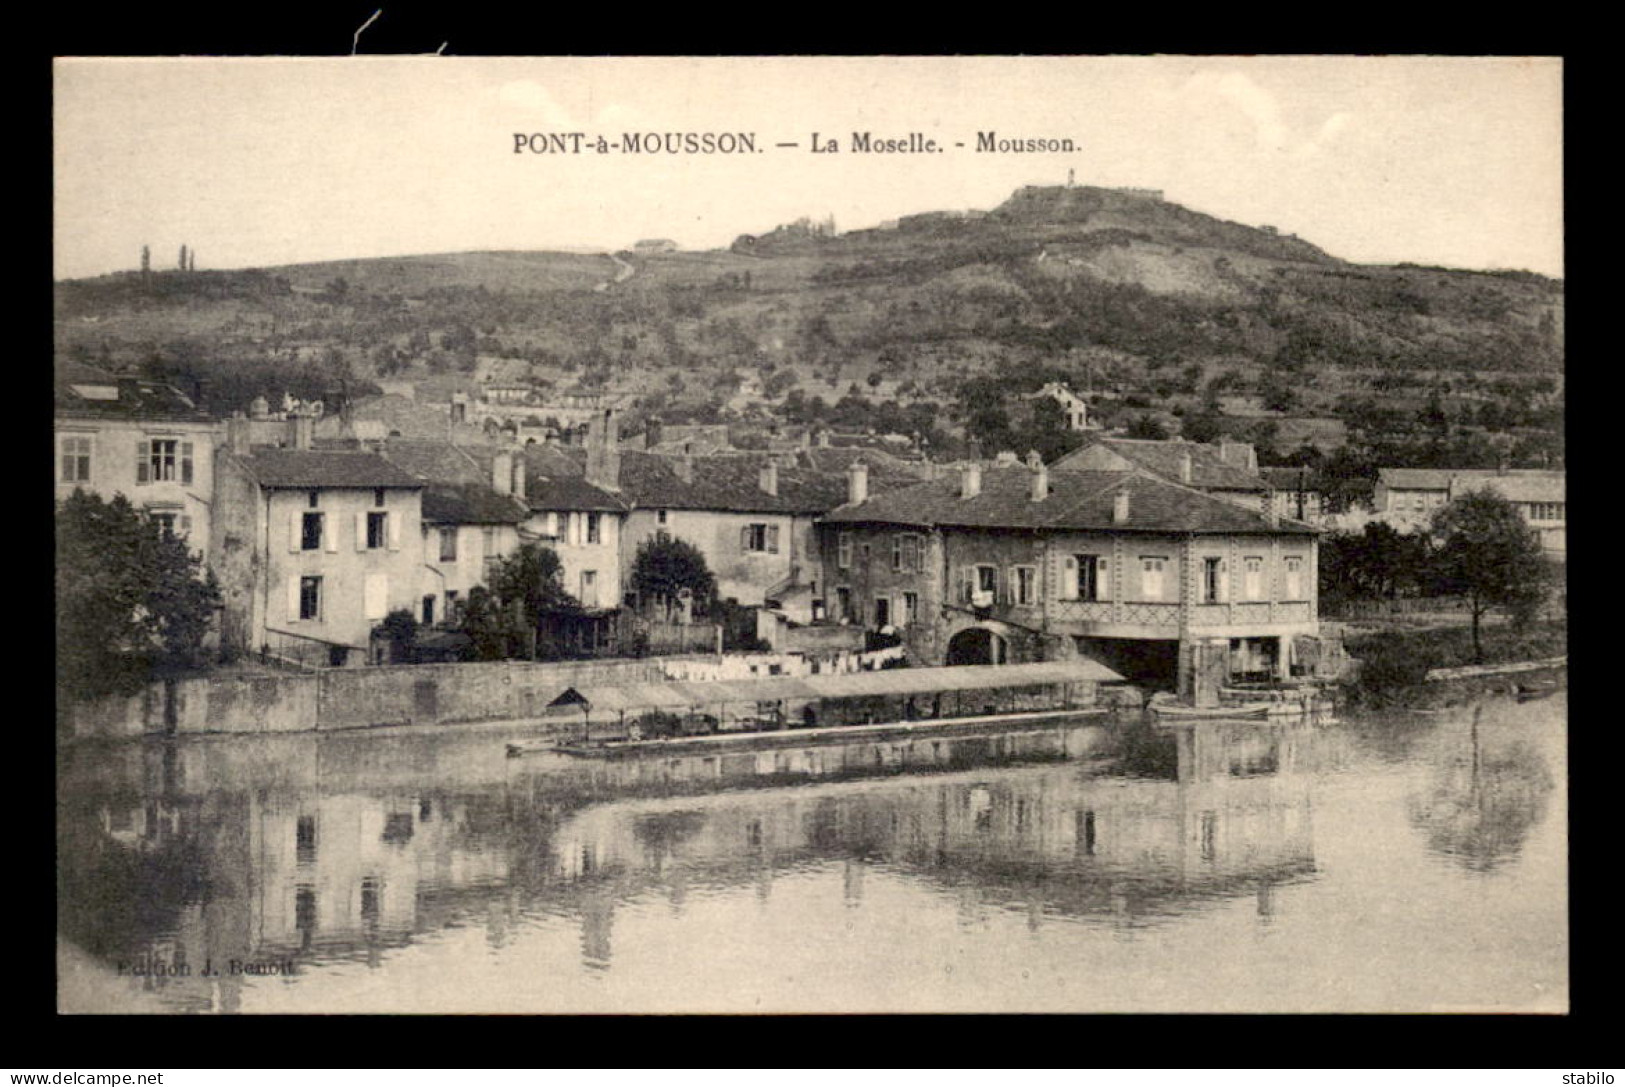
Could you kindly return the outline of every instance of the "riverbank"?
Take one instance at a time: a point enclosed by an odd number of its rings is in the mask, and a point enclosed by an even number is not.
[[[1521,631],[1505,626],[1484,628],[1481,633],[1483,659],[1476,658],[1469,628],[1385,631],[1351,636],[1345,643],[1348,653],[1361,663],[1347,691],[1354,700],[1374,705],[1427,706],[1458,691],[1463,684],[1489,689],[1508,686],[1511,669],[1527,677],[1566,672],[1567,623],[1546,622]],[[1505,670],[1490,671],[1488,666],[1506,666]]]

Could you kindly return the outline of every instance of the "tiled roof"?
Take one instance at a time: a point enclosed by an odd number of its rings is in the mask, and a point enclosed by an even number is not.
[[[1142,440],[1115,438],[1101,438],[1057,460],[1050,468],[1068,470],[1081,459],[1085,451],[1098,444],[1127,461],[1172,482],[1182,482],[1182,457],[1188,453],[1191,459],[1191,480],[1185,485],[1205,490],[1265,491],[1270,485],[1257,474],[1224,461],[1216,446],[1181,440]]]
[[[512,497],[500,494],[483,485],[430,483],[425,489],[422,501],[422,516],[424,521],[463,524],[520,524],[529,517],[529,509]]]
[[[255,446],[251,455],[239,458],[261,485],[268,488],[371,487],[421,488],[423,483],[411,474],[374,453],[324,450],[302,450]]]
[[[1283,518],[1272,528],[1265,515],[1196,490],[1132,471],[1049,471],[1050,495],[1039,503],[1030,500],[1033,472],[1026,467],[983,467],[980,494],[967,500],[959,497],[961,483],[958,474],[883,494],[872,494],[862,505],[838,507],[823,518],[828,522],[1027,529],[1105,530],[1126,532],[1314,534],[1314,528]],[[1129,519],[1121,525],[1113,522],[1115,495],[1120,488],[1129,491]]]
[[[447,441],[421,438],[392,438],[385,441],[382,453],[385,458],[422,480],[448,484],[487,484],[491,477],[488,467],[483,471],[476,459],[462,448]]]
[[[212,422],[213,418],[172,385],[139,378],[117,376],[82,364],[64,362],[57,364],[53,391],[55,412],[62,415],[171,421]],[[114,386],[117,390],[117,399],[102,399],[84,396],[75,386]]]
[[[1378,481],[1389,489],[1434,491],[1460,493],[1489,489],[1513,502],[1565,502],[1566,472],[1562,470],[1532,469],[1511,469],[1507,470],[1380,468]]]

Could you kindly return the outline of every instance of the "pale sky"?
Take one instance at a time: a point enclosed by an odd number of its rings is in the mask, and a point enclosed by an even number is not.
[[[367,57],[335,58],[58,60],[54,71],[55,277],[70,278],[138,267],[141,245],[151,245],[155,267],[173,267],[180,244],[195,248],[199,270],[375,256],[490,249],[625,248],[640,238],[673,238],[686,248],[714,248],[796,218],[833,216],[842,231],[921,211],[995,207],[1023,184],[1062,184],[1071,168],[1079,184],[1162,188],[1170,200],[1226,220],[1276,226],[1347,260],[1563,272],[1561,60],[1550,58],[489,58]],[[514,134],[575,131],[619,141],[622,132],[755,132],[755,155],[514,154]],[[861,155],[848,149],[853,131],[889,138],[918,132],[948,147],[942,154]],[[978,131],[1009,137],[1072,138],[1074,153],[976,154]],[[840,154],[812,155],[807,148],[812,132],[840,140]]]

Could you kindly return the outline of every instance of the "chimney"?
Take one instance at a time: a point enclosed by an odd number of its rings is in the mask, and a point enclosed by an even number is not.
[[[771,496],[778,496],[778,466],[770,457],[765,466],[761,468],[759,475],[759,484],[762,491]]]
[[[976,497],[981,491],[981,466],[978,460],[969,460],[963,464],[961,474],[961,487],[960,498],[969,499]]]
[[[269,417],[269,404],[265,397],[261,395],[257,395],[251,402],[250,409],[250,414],[252,418],[263,419]]]
[[[498,494],[512,494],[512,487],[514,463],[514,456],[508,452],[499,452],[494,455],[492,465],[492,487]]]
[[[604,409],[594,413],[588,424],[586,443],[586,479],[592,485],[612,491],[619,491],[620,455],[618,445],[618,426],[613,409]]]
[[[1181,452],[1180,461],[1180,482],[1189,486],[1192,480],[1193,460],[1190,451],[1186,450]]]
[[[230,452],[239,456],[247,456],[250,452],[251,422],[239,412],[226,420],[227,442]]]
[[[1030,450],[1026,460],[1027,467],[1033,472],[1031,483],[1031,501],[1038,502],[1048,497],[1049,487],[1047,469],[1038,453]]]
[[[682,454],[674,463],[673,468],[680,479],[686,484],[692,484],[694,467],[691,442],[685,441],[682,448]]]
[[[1112,520],[1114,524],[1125,524],[1130,518],[1130,495],[1126,485],[1119,488],[1115,494],[1114,499]]]
[[[312,446],[314,419],[309,415],[301,411],[289,417],[290,448],[301,450],[310,450]]]
[[[867,500],[868,492],[868,467],[862,460],[856,460],[848,467],[848,478],[849,484],[848,503],[854,505],[860,504]]]

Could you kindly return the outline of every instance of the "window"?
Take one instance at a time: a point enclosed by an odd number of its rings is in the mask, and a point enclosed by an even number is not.
[[[1285,599],[1290,600],[1299,600],[1304,599],[1302,574],[1303,562],[1302,556],[1287,556],[1284,561]]]
[[[309,490],[307,497],[307,504],[309,508],[313,509],[317,508],[319,501],[319,490]]]
[[[580,602],[585,607],[594,608],[598,606],[598,593],[596,577],[596,570],[586,570],[581,573],[580,584],[581,582]]]
[[[457,544],[458,530],[454,525],[439,528],[439,558],[441,562],[449,563],[457,561]],[[376,546],[372,541],[372,525],[369,517],[369,546]],[[378,517],[383,515],[370,515]]]
[[[1226,597],[1224,581],[1224,565],[1222,557],[1205,557],[1203,561],[1202,582],[1202,603],[1221,603]]]
[[[1560,503],[1538,502],[1529,504],[1525,507],[1528,512],[1528,517],[1530,521],[1561,522],[1565,521],[1566,503]]]
[[[1141,596],[1150,600],[1159,600],[1164,598],[1164,574],[1167,562],[1166,557],[1154,556],[1142,556],[1142,560]]]
[[[374,492],[374,505],[381,508],[385,506],[385,501],[386,493],[384,488],[376,488]]]
[[[1259,556],[1244,557],[1244,597],[1249,600],[1260,600],[1264,598],[1263,585],[1263,558]]]
[[[778,525],[756,524],[741,526],[741,549],[747,551],[754,552],[777,553],[779,549],[778,545],[779,529]]]
[[[836,589],[837,610],[836,617],[837,621],[849,621],[853,619],[851,591],[849,587],[841,586]]]
[[[459,590],[450,590],[445,591],[446,613],[447,621],[454,621],[460,618],[462,613],[462,603],[459,598]]]
[[[890,599],[884,595],[875,597],[875,624],[877,628],[882,628],[890,624]]]
[[[586,518],[586,543],[591,544],[597,544],[601,542],[601,513],[587,513]]]
[[[184,537],[189,536],[191,529],[191,518],[176,510],[149,510],[147,514],[150,520],[159,525],[166,535]]]
[[[1062,567],[1061,599],[1081,601],[1098,601],[1104,598],[1106,557],[1091,554],[1078,554],[1065,557]]]
[[[904,591],[902,595],[902,610],[900,618],[901,624],[905,626],[912,626],[918,620],[918,592]]]
[[[893,539],[893,570],[901,572],[918,572],[922,566],[922,541],[919,536],[912,534],[896,534]]]
[[[322,578],[315,576],[307,576],[300,579],[299,588],[299,618],[303,620],[320,620],[321,590]]]
[[[422,596],[422,622],[426,625],[432,625],[434,622],[436,597],[433,594]]]
[[[324,515],[319,512],[313,513],[307,512],[302,515],[301,544],[300,549],[304,551],[311,551],[320,550],[322,543],[324,527]]]
[[[837,564],[838,569],[848,569],[852,566],[853,548],[852,534],[848,532],[839,532],[838,537]]]
[[[155,523],[159,525],[165,535],[173,535],[175,531],[176,514],[172,512],[151,512],[148,516]]]
[[[1015,604],[1025,606],[1030,606],[1036,602],[1036,568],[1031,566],[1016,566],[1014,572]]]
[[[481,529],[483,554],[488,561],[497,556],[498,549],[497,542],[497,530],[491,526],[486,526]]]
[[[366,523],[366,543],[367,549],[379,549],[387,546],[387,513],[368,512]]]
[[[193,444],[172,439],[152,439],[137,443],[137,484],[153,482],[180,482],[189,485],[193,480]]]
[[[668,512],[669,511],[662,509],[657,512],[657,523],[664,526],[667,522]]]
[[[62,439],[62,464],[61,481],[66,483],[85,482],[90,481],[91,449],[91,441],[90,437],[70,436]]]

